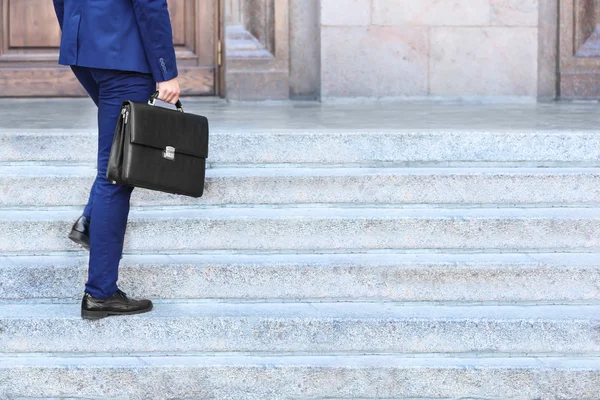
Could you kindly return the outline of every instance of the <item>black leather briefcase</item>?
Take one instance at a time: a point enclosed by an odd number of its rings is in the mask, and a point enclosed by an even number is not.
[[[206,117],[183,112],[183,107],[179,101],[176,110],[153,106],[158,92],[150,98],[148,104],[129,101],[123,102],[121,114],[118,120],[108,162],[107,179],[115,183],[194,197],[201,197],[204,189],[206,160],[208,153],[208,121]]]

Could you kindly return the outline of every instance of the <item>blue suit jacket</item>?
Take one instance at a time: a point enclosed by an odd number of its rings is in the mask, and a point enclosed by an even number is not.
[[[167,81],[178,76],[172,34],[172,30],[166,0],[54,0],[54,5],[62,32],[59,63],[63,65],[74,65],[86,67],[151,73],[157,82]]]

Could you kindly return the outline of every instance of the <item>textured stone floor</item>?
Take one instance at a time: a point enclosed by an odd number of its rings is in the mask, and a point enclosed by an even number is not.
[[[424,102],[406,103],[328,104],[313,102],[291,102],[231,103],[217,98],[184,98],[183,103],[187,111],[208,116],[213,131],[268,130],[308,129],[331,130],[366,130],[375,129],[379,131],[405,129],[512,131],[584,130],[596,131],[600,125],[600,103],[498,104],[428,103]],[[93,129],[95,121],[95,106],[88,98],[73,99],[0,99],[0,129]]]
[[[325,104],[310,102],[230,103],[216,98],[183,99],[187,111],[208,116],[212,134],[205,196],[201,200],[135,190],[119,284],[130,296],[156,299],[153,313],[96,321],[80,320],[79,303],[89,256],[66,237],[73,220],[79,216],[95,173],[96,109],[89,99],[0,99],[0,399],[277,399],[457,399],[588,400],[600,398],[600,237],[600,103],[504,104],[409,103]]]

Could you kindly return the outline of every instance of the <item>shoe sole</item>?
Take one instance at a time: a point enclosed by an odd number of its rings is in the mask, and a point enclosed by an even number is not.
[[[153,306],[148,309],[144,309],[140,310],[126,312],[110,311],[90,311],[82,310],[81,315],[83,319],[92,320],[96,320],[112,316],[129,315],[133,315],[145,313],[152,311]]]
[[[69,239],[85,248],[85,249],[89,251],[90,250],[89,245],[89,237],[86,235],[78,231],[72,230],[68,236]]]

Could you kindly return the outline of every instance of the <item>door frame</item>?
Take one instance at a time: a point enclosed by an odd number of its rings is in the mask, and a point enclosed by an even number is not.
[[[559,44],[559,34],[560,36],[559,21],[560,16],[559,9],[561,0],[544,0],[538,2],[538,83],[538,101],[545,102],[551,102],[556,100],[560,94]]]
[[[226,77],[226,60],[225,53],[226,55],[225,46],[226,42],[225,37],[226,24],[225,19],[226,12],[225,11],[225,0],[218,0],[218,14],[216,26],[217,30],[215,34],[217,39],[216,50],[215,48],[217,60],[216,66],[217,70],[215,78],[215,96],[223,98],[227,98]]]

